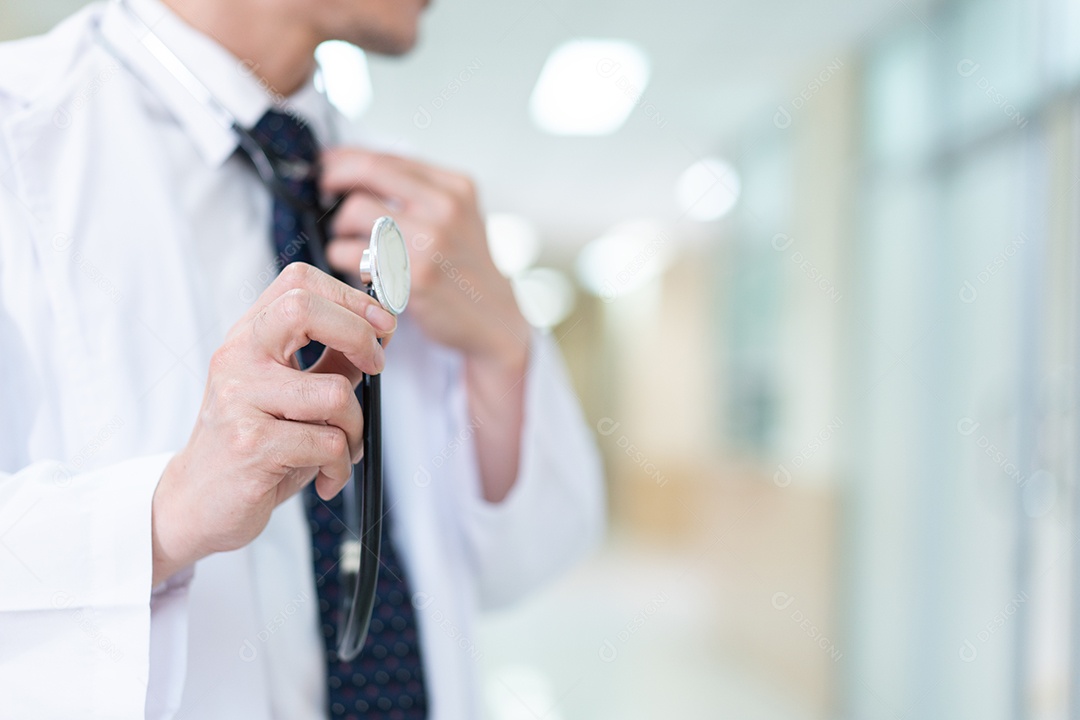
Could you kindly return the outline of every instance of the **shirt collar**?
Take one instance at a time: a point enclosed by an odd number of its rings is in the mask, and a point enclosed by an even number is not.
[[[312,77],[292,96],[283,98],[258,77],[256,67],[235,57],[214,40],[191,27],[158,0],[114,0],[107,8],[101,22],[101,31],[108,44],[123,57],[118,58],[156,95],[191,138],[208,164],[219,167],[237,148],[236,134],[169,71],[167,67],[144,45],[138,21],[133,21],[119,3],[124,2],[163,44],[174,54],[241,126],[251,128],[273,106],[304,119],[321,142],[334,142],[332,135],[331,107],[323,94],[317,91]]]

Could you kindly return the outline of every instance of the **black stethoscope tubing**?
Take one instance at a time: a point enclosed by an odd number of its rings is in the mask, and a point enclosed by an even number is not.
[[[380,376],[363,373],[360,387],[360,397],[364,426],[364,457],[353,467],[353,480],[360,489],[351,508],[346,499],[347,515],[356,515],[358,520],[359,552],[358,567],[352,568],[354,558],[343,548],[339,572],[342,578],[343,598],[338,633],[337,655],[346,662],[354,659],[362,649],[369,629],[375,601],[379,568],[383,511],[383,492]],[[245,156],[250,160],[263,184],[277,197],[299,213],[308,235],[308,246],[316,266],[329,274],[333,274],[326,262],[324,248],[328,219],[332,212],[310,204],[293,194],[284,181],[281,165],[265,147],[246,129],[234,124],[233,128]],[[366,283],[364,290],[379,302],[372,283]],[[354,527],[354,522],[347,522],[347,527]]]

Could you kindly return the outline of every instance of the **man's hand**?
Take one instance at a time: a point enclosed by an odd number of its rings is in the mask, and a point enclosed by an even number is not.
[[[232,330],[212,360],[201,410],[189,442],[166,467],[153,500],[154,584],[211,553],[237,549],[251,542],[265,527],[274,508],[315,478],[320,497],[331,498],[349,479],[353,462],[362,455],[362,413],[353,391],[363,373],[381,373],[385,360],[378,338],[389,338],[397,321],[367,295],[305,264],[295,263],[287,267]],[[294,353],[315,339],[328,347],[316,365],[307,373],[297,369]]]
[[[518,309],[510,284],[498,271],[490,257],[483,218],[479,210],[474,185],[469,178],[408,159],[349,148],[338,148],[323,153],[321,183],[324,194],[345,198],[333,221],[333,239],[327,251],[328,263],[338,271],[355,275],[374,221],[382,215],[392,215],[404,235],[410,256],[412,280],[409,314],[429,337],[440,343],[463,351],[468,357],[523,368],[527,355],[528,326]]]
[[[530,329],[517,306],[510,283],[498,271],[490,257],[484,223],[478,205],[475,187],[469,178],[408,159],[351,148],[338,148],[322,153],[322,192],[331,197],[345,197],[333,223],[334,238],[327,249],[327,261],[339,272],[355,274],[376,218],[391,214],[404,234],[410,256],[412,288],[408,312],[429,338],[464,352],[466,381],[473,422],[477,425],[476,443],[484,496],[494,502],[506,496],[517,477],[524,399],[523,381],[528,361]]]

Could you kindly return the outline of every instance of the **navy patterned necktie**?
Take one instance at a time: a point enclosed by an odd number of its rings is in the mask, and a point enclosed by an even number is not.
[[[329,716],[334,719],[420,720],[427,717],[427,703],[415,613],[407,580],[393,543],[389,510],[382,520],[381,561],[372,621],[362,652],[351,662],[342,661],[336,654],[337,629],[341,612],[342,592],[339,575],[339,554],[346,528],[343,494],[324,502],[315,494],[313,482],[303,491],[313,538],[313,556],[321,626],[327,662]],[[297,167],[314,166],[318,150],[312,130],[292,116],[271,109],[251,131],[262,146]],[[275,196],[273,210],[273,233],[279,268],[293,261],[313,262],[309,243],[319,239],[307,237],[303,229],[318,218],[304,218],[301,212]],[[313,172],[306,177],[285,178],[287,188],[308,205],[318,207],[318,191]],[[301,352],[305,367],[313,363],[323,348],[313,343]]]

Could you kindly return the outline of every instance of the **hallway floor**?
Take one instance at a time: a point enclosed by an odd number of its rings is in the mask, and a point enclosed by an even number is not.
[[[718,622],[725,608],[714,600],[724,596],[704,579],[709,577],[703,558],[663,553],[626,540],[613,541],[548,591],[513,610],[490,616],[482,622],[478,637],[491,720],[654,720],[661,717],[683,720],[817,720],[784,697],[784,693],[723,648]]]

